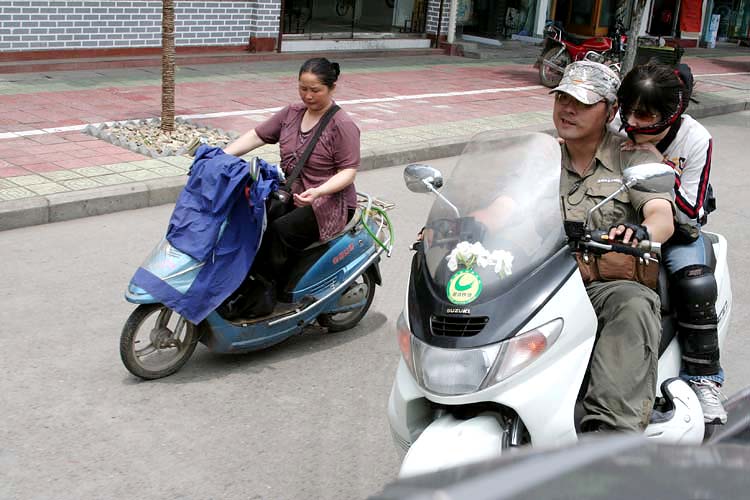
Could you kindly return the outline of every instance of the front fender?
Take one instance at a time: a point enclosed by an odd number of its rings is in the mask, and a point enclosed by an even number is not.
[[[493,414],[482,414],[467,420],[460,420],[448,414],[432,422],[412,445],[404,458],[399,474],[401,478],[432,472],[470,463],[492,459],[500,456],[503,448],[504,428]]]

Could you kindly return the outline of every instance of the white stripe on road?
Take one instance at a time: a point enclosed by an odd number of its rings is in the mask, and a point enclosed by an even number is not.
[[[378,103],[436,98],[511,92],[519,92],[544,88],[540,85],[529,86],[509,88],[497,88],[450,92],[385,97],[380,98],[357,99],[337,101],[338,104],[344,105]],[[267,108],[186,115],[178,116],[184,119],[196,119],[217,118],[272,113],[279,111],[282,107]],[[89,124],[48,128],[4,133],[0,133],[0,140],[53,133],[84,130]],[[103,123],[94,123],[90,126],[98,127]],[[122,121],[137,121],[140,119],[127,119]],[[114,122],[103,122],[110,124]]]

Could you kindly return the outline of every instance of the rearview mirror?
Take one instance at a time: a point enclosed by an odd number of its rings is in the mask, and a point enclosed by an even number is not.
[[[675,178],[674,170],[668,165],[661,163],[649,163],[632,166],[623,170],[624,183],[629,188],[639,191],[652,193],[663,192],[669,192],[674,188]]]
[[[428,165],[420,164],[411,164],[406,167],[404,171],[404,180],[408,189],[413,192],[422,193],[427,193],[439,189],[443,184],[443,178],[440,171]]]

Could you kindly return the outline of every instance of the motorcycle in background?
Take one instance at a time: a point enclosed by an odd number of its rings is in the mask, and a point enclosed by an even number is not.
[[[575,61],[588,60],[605,64],[619,74],[627,40],[624,27],[619,21],[615,26],[612,37],[597,37],[583,38],[569,33],[551,21],[546,24],[544,32],[545,40],[541,53],[535,65],[539,70],[540,81],[545,87],[554,88],[559,84],[566,66]]]

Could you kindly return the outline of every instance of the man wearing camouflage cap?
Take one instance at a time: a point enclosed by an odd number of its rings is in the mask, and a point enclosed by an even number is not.
[[[618,279],[611,281],[592,281],[585,286],[598,318],[597,339],[590,365],[590,381],[583,403],[586,414],[581,422],[583,431],[611,430],[624,431],[642,431],[648,423],[655,397],[659,343],[661,332],[660,303],[658,294],[637,281]],[[614,118],[617,109],[616,94],[620,81],[618,76],[605,65],[582,60],[568,65],[559,86],[552,90],[555,96],[553,120],[562,144],[562,165],[560,190],[565,220],[584,221],[588,210],[619,188],[622,183],[622,170],[631,165],[661,161],[649,151],[621,151],[622,139],[610,133],[605,126]],[[617,196],[592,216],[592,228],[609,230],[609,237],[630,245],[638,237],[664,243],[673,233],[673,193],[645,193],[631,190]]]

